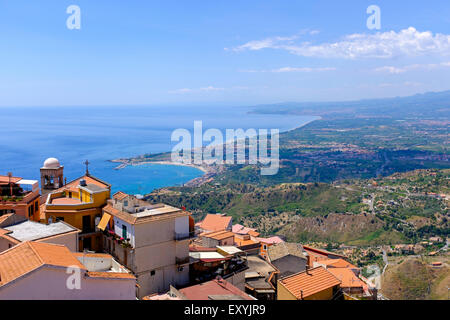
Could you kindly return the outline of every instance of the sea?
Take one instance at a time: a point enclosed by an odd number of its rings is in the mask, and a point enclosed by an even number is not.
[[[86,169],[84,162],[89,161],[89,173],[111,184],[113,193],[120,190],[132,194],[147,194],[158,188],[181,185],[204,174],[201,170],[192,167],[160,164],[146,164],[135,166],[128,166],[120,170],[113,170],[119,163],[113,163],[108,160],[171,151],[178,141],[171,142],[172,131],[181,128],[193,132],[194,121],[202,121],[203,129],[216,128],[222,131],[225,137],[225,129],[278,129],[282,132],[299,127],[316,119],[316,117],[302,116],[258,114],[250,113],[251,107],[194,107],[116,106],[112,107],[100,106],[93,107],[82,106],[78,107],[0,107],[0,175],[6,175],[9,171],[15,176],[39,181],[40,169],[47,158],[52,157],[57,158],[64,167],[64,174],[68,182],[83,175]]]

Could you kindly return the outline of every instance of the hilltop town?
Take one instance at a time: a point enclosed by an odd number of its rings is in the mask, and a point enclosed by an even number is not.
[[[315,241],[308,238],[297,239],[264,227],[264,223],[250,223],[252,219],[239,219],[238,211],[230,207],[222,213],[190,210],[187,206],[194,208],[198,202],[165,203],[154,196],[143,198],[121,192],[111,193],[111,185],[90,173],[87,161],[85,174],[69,182],[64,176],[64,167],[56,158],[48,158],[40,169],[41,182],[11,175],[0,176],[0,299],[62,299],[177,300],[374,300],[398,297],[393,279],[405,263],[412,264],[421,256],[420,267],[440,280],[436,283],[431,277],[428,284],[433,287],[432,297],[440,297],[443,281],[448,281],[448,239],[441,236],[426,237],[426,232],[420,243],[362,246]],[[422,183],[413,190],[405,186],[406,181],[417,179],[417,174],[397,175],[371,184],[372,188],[392,189],[420,193],[426,192],[429,196],[445,198],[441,193],[448,191],[448,186],[436,189],[435,183],[427,183],[428,176],[447,181],[440,171],[420,172]],[[284,189],[305,196],[303,185],[291,186],[285,184]],[[377,199],[373,215],[387,214],[383,205]],[[372,198],[363,198],[365,205],[359,208],[370,215]]]

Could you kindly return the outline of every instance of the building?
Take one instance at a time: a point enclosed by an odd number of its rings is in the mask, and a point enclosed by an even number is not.
[[[279,271],[271,264],[267,261],[261,257],[256,255],[252,255],[247,257],[248,269],[245,273],[245,292],[249,294],[259,300],[276,300],[276,289]]]
[[[280,273],[279,277],[283,278],[292,274],[296,274],[305,270],[309,263],[308,261],[309,257],[303,249],[302,245],[295,243],[291,243],[284,242],[276,244],[269,247],[267,253],[267,260],[274,266],[278,269]]]
[[[191,246],[189,255],[191,260],[190,267],[190,283],[200,283],[212,280],[219,276],[223,279],[225,279],[241,290],[245,290],[245,272],[248,268],[247,261],[247,254],[238,248],[233,246],[218,246],[216,249],[196,246]]]
[[[323,267],[319,266],[319,267],[311,269],[295,274],[289,276],[278,281],[277,290],[277,300],[333,300],[342,299],[342,295],[340,287],[340,281]]]
[[[331,273],[339,280],[341,281],[340,288],[341,286],[342,291],[348,294],[353,295],[360,297],[365,296],[365,292],[367,296],[373,296],[369,292],[368,285],[358,278],[354,271],[349,268],[337,268],[331,267],[326,270]]]
[[[234,233],[234,244],[240,249],[244,251],[249,255],[256,255],[260,254],[261,246],[260,242],[248,234],[240,234]]]
[[[78,235],[81,231],[62,221],[47,225],[32,221],[24,220],[17,223],[10,224],[5,221],[4,223],[0,223],[0,253],[14,246],[23,242],[30,241],[41,242],[64,245],[72,252],[78,251]]]
[[[218,246],[233,246],[234,244],[234,233],[224,230],[222,231],[213,232],[207,233],[203,233],[199,235],[199,239],[200,238],[202,242],[202,246],[207,247],[214,248]]]
[[[7,214],[14,213],[35,221],[39,221],[40,217],[40,190],[38,181],[34,180],[28,180],[18,177],[14,177],[10,174],[6,176],[0,175],[0,216]]]
[[[128,272],[108,255],[84,257],[71,252],[63,245],[26,241],[12,248],[0,253],[0,300],[129,300],[136,299],[136,281],[134,276]]]
[[[207,214],[203,221],[200,222],[196,224],[197,229],[198,227],[199,233],[205,233],[212,232],[221,231],[225,230],[230,231],[232,230],[232,217],[227,216],[223,214]]]
[[[102,246],[101,232],[98,231],[96,227],[99,222],[102,215],[102,208],[106,205],[107,201],[110,197],[110,190],[111,186],[107,183],[91,175],[86,170],[86,174],[49,193],[44,197],[45,202],[41,207],[41,222],[46,223],[61,221],[65,222],[80,230],[78,247],[80,251],[86,250],[101,251]]]
[[[250,296],[227,281],[220,278],[213,280],[192,286],[177,290],[172,287],[169,294],[182,300],[257,300]]]
[[[232,227],[232,232],[236,234],[244,235],[248,235],[253,237],[257,237],[261,234],[255,230],[257,229],[245,227],[242,225],[238,224],[234,224]]]
[[[327,269],[334,268],[348,268],[352,270],[357,274],[359,274],[360,270],[359,268],[347,261],[341,258],[337,258],[339,259],[331,259],[315,261],[313,263],[313,267],[322,266]]]
[[[112,255],[133,272],[136,277],[139,287],[138,298],[152,294],[168,292],[170,285],[177,287],[187,285],[189,281],[189,240],[193,237],[194,231],[190,229],[190,212],[163,204],[152,204],[122,192],[117,192],[103,209],[103,215],[98,227],[104,231],[103,244],[104,250]]]
[[[40,172],[41,183],[42,195],[45,195],[62,187],[65,184],[63,171],[65,167],[61,165],[58,159],[54,158],[49,158],[44,161],[43,167],[41,167]]]
[[[326,250],[314,248],[306,245],[303,245],[303,249],[305,250],[309,257],[310,265],[310,267],[313,267],[313,263],[316,262],[323,260],[336,259],[340,259],[347,260],[347,257],[346,257],[342,255],[331,252]]]
[[[267,251],[269,247],[275,244],[282,243],[284,242],[284,240],[278,236],[271,236],[273,237],[266,238],[256,237],[255,240],[257,240],[260,244],[260,251],[259,253],[262,257],[267,258]]]

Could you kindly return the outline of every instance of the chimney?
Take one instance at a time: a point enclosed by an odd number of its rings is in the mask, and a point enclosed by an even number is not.
[[[310,264],[311,261],[309,260],[311,259],[310,256],[307,252],[304,252],[304,254],[306,257],[306,273],[309,274],[308,272],[310,268],[311,265]]]

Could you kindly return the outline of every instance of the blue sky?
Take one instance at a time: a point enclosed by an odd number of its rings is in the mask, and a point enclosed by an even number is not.
[[[399,96],[450,89],[450,7],[448,0],[420,1],[396,1],[250,0],[243,1],[201,0],[168,1],[70,0],[1,0],[0,5],[0,106],[133,105],[248,105],[289,101],[324,101]],[[68,30],[66,8],[73,3],[81,8],[81,30]],[[366,25],[368,5],[377,4],[381,10],[381,30],[369,30]]]

